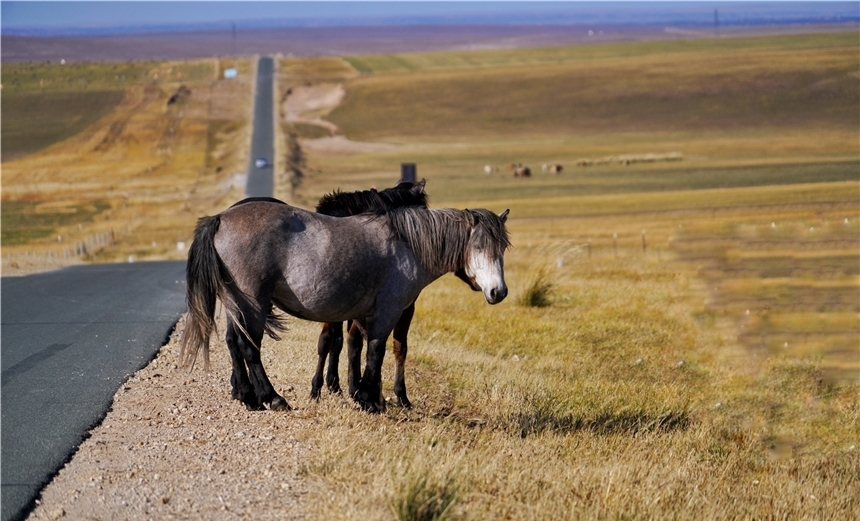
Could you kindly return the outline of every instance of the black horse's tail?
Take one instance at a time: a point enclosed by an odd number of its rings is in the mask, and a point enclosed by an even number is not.
[[[198,351],[202,345],[204,358],[204,368],[209,369],[209,343],[211,334],[215,327],[214,317],[217,297],[221,291],[223,280],[221,262],[214,245],[214,237],[220,227],[220,215],[200,218],[196,226],[194,239],[190,248],[186,269],[186,300],[188,311],[185,328],[182,337],[180,359],[182,364],[193,367]]]

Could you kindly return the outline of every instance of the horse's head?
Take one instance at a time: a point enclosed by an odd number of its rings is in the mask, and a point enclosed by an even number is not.
[[[504,253],[510,242],[505,224],[509,210],[505,210],[502,214],[497,215],[487,210],[465,210],[470,220],[471,230],[463,267],[455,271],[455,275],[465,282],[475,291],[482,291],[486,300],[490,304],[496,304],[502,301],[507,295],[508,291],[504,278]]]

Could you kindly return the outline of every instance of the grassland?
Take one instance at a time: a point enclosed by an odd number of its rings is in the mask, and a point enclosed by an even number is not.
[[[857,128],[856,99],[856,40],[850,32],[799,39],[795,44],[785,45],[786,37],[749,39],[740,59],[737,41],[724,40],[717,44],[685,41],[572,47],[542,51],[523,50],[477,53],[371,57],[350,60],[366,76],[352,83],[348,100],[331,118],[355,139],[406,139],[410,136],[480,136],[584,134],[631,132],[676,132],[709,130],[756,130],[770,127],[810,129],[823,125],[850,130]]]
[[[304,470],[312,485],[309,505],[319,519],[408,519],[415,515],[454,519],[843,518],[860,508],[855,491],[860,435],[860,335],[858,275],[860,236],[860,94],[856,34],[614,44],[564,48],[365,56],[284,63],[302,74],[282,77],[282,83],[343,82],[347,92],[343,102],[328,118],[350,139],[395,145],[384,151],[308,154],[308,174],[292,199],[307,207],[332,186],[355,189],[393,184],[401,162],[416,162],[434,206],[509,208],[513,247],[505,261],[511,297],[492,308],[454,279],[444,278],[423,292],[413,326],[407,378],[416,407],[410,412],[391,406],[382,419],[367,417],[333,396],[304,410],[321,428],[308,437],[319,449]],[[639,154],[682,154],[682,161],[630,164],[607,161],[578,169],[576,161]],[[532,165],[533,179],[514,179],[504,167],[512,162]],[[284,363],[277,371],[289,382],[306,380],[310,373]],[[315,328],[296,324],[292,333],[312,347]],[[563,163],[561,175],[541,173],[541,163]],[[540,292],[540,306],[523,305],[534,291]],[[485,176],[484,164],[499,168]]]
[[[856,488],[860,467],[860,377],[858,247],[860,240],[860,93],[856,33],[639,43],[539,49],[281,60],[279,90],[316,82],[343,83],[347,96],[329,118],[350,139],[389,146],[302,153],[303,180],[295,190],[278,187],[291,201],[310,208],[324,192],[392,185],[402,162],[416,162],[434,206],[509,208],[513,247],[505,257],[510,298],[493,308],[453,277],[443,277],[421,294],[411,332],[407,382],[414,410],[391,407],[379,417],[360,412],[347,397],[325,395],[319,403],[306,398],[316,352],[317,325],[292,320],[284,341],[264,341],[262,356],[273,381],[300,410],[291,414],[308,425],[300,441],[313,449],[301,466],[307,485],[305,508],[317,519],[618,519],[851,518],[860,508]],[[97,258],[181,258],[174,242],[188,240],[195,218],[224,207],[240,196],[229,179],[246,165],[248,83],[217,80],[225,64],[208,59],[193,65],[207,71],[180,108],[165,104],[177,87],[175,63],[153,64],[139,84],[123,87],[123,101],[94,124],[43,151],[3,163],[4,275],[7,250],[64,241],[98,229],[115,229],[119,238]],[[628,164],[605,160],[577,168],[577,160],[676,152],[681,161]],[[280,155],[300,144],[310,151],[318,130],[284,126],[285,134],[307,138],[279,144]],[[269,473],[286,465],[274,457],[264,477],[247,475],[246,486],[270,487]],[[515,180],[504,167],[510,163],[531,164],[535,177]],[[523,305],[521,296],[540,288],[540,306]],[[565,164],[560,175],[541,173],[541,163]],[[384,373],[385,393],[391,395],[390,356]],[[241,78],[248,78],[249,61],[239,61]],[[485,164],[499,167],[490,177],[482,173]],[[218,345],[212,355],[227,357],[226,347]]]
[[[4,123],[2,128],[2,156],[6,161],[36,152],[54,143],[76,134],[97,121],[115,108],[122,99],[124,93],[119,90],[98,91],[66,93],[4,93],[2,100],[2,108]]]
[[[253,61],[246,59],[234,62],[213,59],[184,62],[75,63],[3,64],[2,236],[4,274],[89,260],[116,260],[184,258],[196,215],[213,212],[242,196],[242,179],[247,159],[246,144],[249,137],[248,106],[252,90]],[[241,73],[237,81],[222,80],[222,69],[235,64]]]

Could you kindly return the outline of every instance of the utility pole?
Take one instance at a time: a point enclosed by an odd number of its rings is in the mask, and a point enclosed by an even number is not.
[[[718,11],[716,8],[714,11],[714,32],[716,37],[719,37],[719,24]]]

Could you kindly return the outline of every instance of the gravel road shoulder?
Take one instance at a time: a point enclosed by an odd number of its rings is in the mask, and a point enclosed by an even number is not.
[[[211,373],[178,367],[179,333],[184,327],[181,319],[169,343],[163,347],[153,361],[134,375],[120,388],[106,417],[42,493],[39,503],[28,519],[34,520],[79,519],[206,519],[305,519],[303,500],[307,491],[300,475],[303,458],[312,448],[302,432],[312,420],[303,417],[303,410],[280,413],[247,411],[229,396],[229,358],[223,340],[213,341]],[[293,388],[273,379],[273,383],[293,405],[298,401]]]

